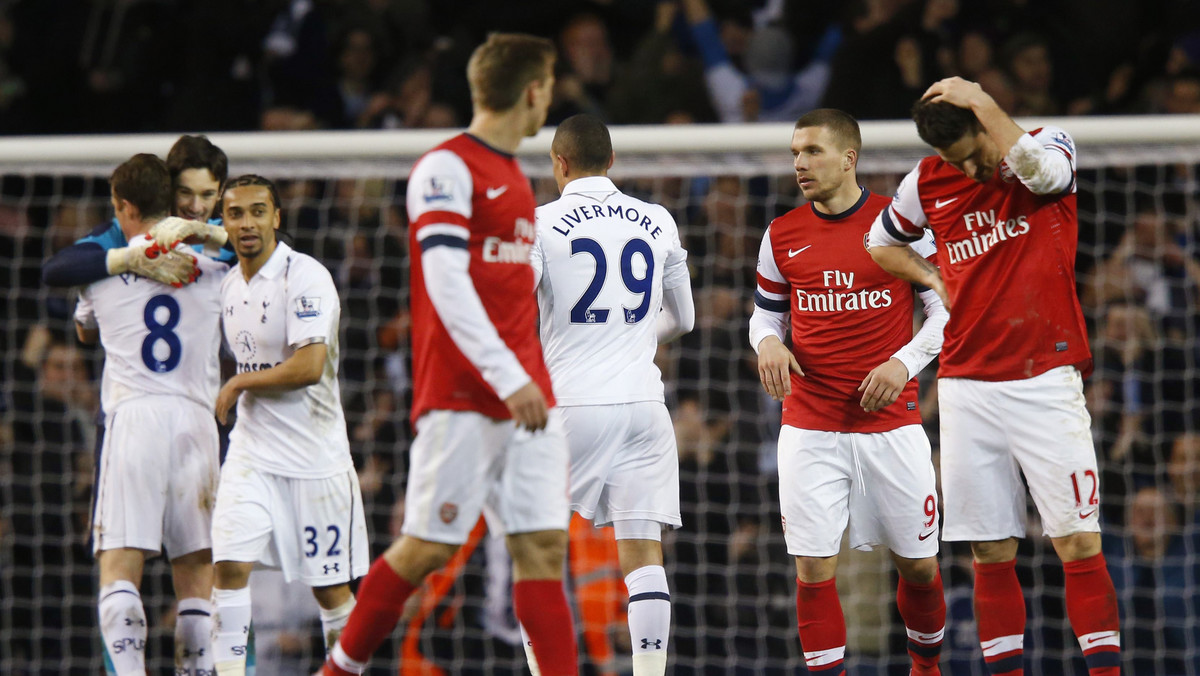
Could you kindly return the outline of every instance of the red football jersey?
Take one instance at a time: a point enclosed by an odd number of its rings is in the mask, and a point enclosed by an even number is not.
[[[866,375],[913,339],[914,294],[912,285],[887,273],[876,264],[864,246],[875,216],[888,204],[888,198],[863,190],[862,198],[850,209],[838,215],[825,215],[806,203],[771,222],[759,253],[757,306],[776,312],[790,311],[793,352],[806,376],[791,375],[792,392],[783,403],[782,423],[803,429],[857,433],[882,432],[921,422],[917,404],[919,391],[915,379],[909,381],[896,401],[886,408],[868,414],[860,406],[862,394],[858,389]],[[926,239],[912,247],[925,257],[934,255],[933,241]]]
[[[521,170],[515,157],[493,148],[471,135],[461,134],[436,147],[419,159],[409,178],[408,197],[414,397],[411,414],[414,423],[424,412],[436,409],[476,411],[494,419],[511,419],[508,409],[476,365],[469,361],[449,335],[426,291],[426,275],[436,284],[436,270],[424,271],[420,251],[441,239],[466,248],[470,254],[469,275],[495,332],[546,396],[548,405],[554,405],[550,378],[543,359],[537,328],[538,312],[529,255],[536,236],[534,220],[536,203],[528,180]]]
[[[941,271],[952,305],[938,375],[992,381],[1027,379],[1062,365],[1074,365],[1087,377],[1092,365],[1084,319],[1076,291],[1075,262],[1078,234],[1075,182],[1063,193],[1047,195],[1033,194],[1004,163],[987,183],[978,183],[937,156],[926,157],[901,183],[891,205],[880,215],[886,230],[908,240],[928,226],[935,234]],[[1074,172],[1074,144],[1062,129],[1045,128],[1031,134],[1044,147],[1067,156]]]

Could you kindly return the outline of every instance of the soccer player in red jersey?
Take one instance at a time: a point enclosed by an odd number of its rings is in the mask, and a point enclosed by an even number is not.
[[[468,130],[427,152],[416,164],[408,181],[407,204],[410,226],[414,399],[411,413],[417,433],[412,448],[403,535],[375,563],[359,588],[359,602],[324,668],[327,674],[363,673],[368,658],[393,630],[406,600],[428,574],[446,563],[468,536],[484,509],[492,529],[503,529],[514,564],[514,612],[526,631],[543,676],[569,676],[578,672],[575,634],[562,583],[569,513],[567,494],[568,448],[537,333],[537,308],[530,251],[535,239],[535,198],[513,154],[521,140],[542,128],[552,95],[555,52],[550,41],[525,35],[494,34],[472,54],[467,71],[475,111]]]
[[[884,269],[914,283],[943,284],[951,309],[940,366],[941,458],[946,540],[971,541],[975,564],[975,609],[983,653],[992,675],[1022,675],[1025,607],[1015,568],[1018,539],[1025,535],[1025,479],[1055,550],[1064,563],[1067,612],[1092,676],[1119,674],[1119,620],[1115,592],[1101,551],[1098,472],[1082,385],[1092,362],[1074,274],[1077,234],[1075,147],[1069,134],[1050,126],[1025,133],[977,84],[953,77],[932,85],[912,112],[920,136],[936,150],[904,178],[890,206],[879,215],[870,232],[871,254]],[[940,272],[909,253],[906,243],[921,238],[926,228],[936,235]]]
[[[771,222],[760,249],[754,312],[750,321],[750,342],[757,352],[761,384],[772,397],[784,403],[778,447],[781,507],[788,552],[797,558],[799,632],[808,672],[825,676],[843,676],[847,626],[834,582],[841,538],[849,521],[851,547],[868,550],[881,545],[889,548],[900,575],[897,603],[906,627],[913,675],[937,675],[946,611],[938,562],[938,510],[930,444],[920,424],[915,375],[939,353],[947,314],[936,291],[918,288],[927,319],[919,333],[913,335],[914,287],[884,272],[872,261],[865,244],[873,220],[889,201],[857,184],[856,169],[861,140],[858,123],[842,110],[820,109],[803,115],[796,124],[791,144],[797,181],[808,203]],[[921,258],[935,254],[931,237],[913,242],[910,255]],[[790,318],[792,348],[783,344]]]

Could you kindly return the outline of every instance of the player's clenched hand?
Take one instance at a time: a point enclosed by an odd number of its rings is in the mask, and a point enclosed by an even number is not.
[[[864,393],[860,403],[861,407],[866,411],[871,412],[879,410],[894,403],[904,388],[909,379],[907,367],[898,359],[894,357],[876,367],[868,374],[857,390]]]
[[[548,407],[544,396],[541,390],[535,382],[531,381],[504,400],[517,426],[532,431],[537,431],[545,428],[548,420]]]
[[[239,382],[238,376],[234,376],[223,385],[219,392],[215,408],[215,413],[218,420],[221,424],[227,424],[228,414],[237,401],[242,391]]]
[[[182,242],[190,244],[202,244],[220,247],[227,241],[227,233],[223,227],[178,217],[168,217],[159,222],[152,227],[149,233],[159,246],[165,249],[172,249],[177,243]]]
[[[758,368],[761,382],[766,392],[776,401],[783,401],[791,392],[791,384],[790,373],[793,372],[801,376],[805,375],[792,352],[776,336],[768,336],[759,343],[758,358]]]

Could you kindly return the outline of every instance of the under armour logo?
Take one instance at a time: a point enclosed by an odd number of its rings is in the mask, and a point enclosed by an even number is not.
[[[130,618],[126,617],[124,621],[126,626],[132,626],[135,624],[142,627],[146,627],[146,621],[142,619]]]
[[[646,650],[650,649],[652,645],[655,650],[662,650],[662,639],[652,641],[648,638],[644,638],[640,641],[642,641],[641,649]]]
[[[201,658],[205,653],[205,649],[201,648],[195,651],[191,651],[185,647],[182,650],[182,656],[185,658],[196,656]]]
[[[226,316],[232,316],[233,314],[233,306],[228,306],[225,308],[225,312]]]
[[[334,563],[332,564],[327,564],[323,565],[324,571],[325,574],[329,574],[332,572],[339,572],[339,563]]]

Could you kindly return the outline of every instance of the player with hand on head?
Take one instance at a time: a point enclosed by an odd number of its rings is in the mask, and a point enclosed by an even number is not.
[[[190,244],[206,244],[205,254],[231,265],[235,255],[228,249],[221,249],[224,233],[222,228],[208,223],[217,202],[219,190],[227,175],[227,158],[223,151],[203,136],[180,136],[169,152],[166,161],[172,184],[171,217],[159,222],[150,232],[166,255],[150,258],[143,255],[144,249],[124,246],[125,238],[116,236],[120,228],[115,220],[100,226],[87,236],[57,253],[43,265],[43,283],[55,287],[81,286],[112,276],[132,273],[167,284],[185,284],[196,270],[192,256],[176,250],[175,243],[184,239]],[[179,237],[184,230],[191,231]]]
[[[544,676],[568,676],[578,673],[575,633],[562,582],[569,512],[567,496],[568,449],[537,334],[530,251],[535,241],[535,202],[531,188],[513,154],[524,137],[535,135],[544,123],[553,92],[555,49],[549,41],[531,36],[495,33],[473,52],[467,70],[474,112],[467,132],[449,139],[419,158],[408,180],[407,204],[410,229],[414,401],[411,413],[416,433],[412,448],[402,536],[373,564],[359,591],[361,600],[325,666],[325,674],[362,674],[372,653],[392,633],[407,600],[429,573],[444,565],[465,541],[485,508],[492,532],[503,532],[513,560],[513,605]]]
[[[678,455],[672,420],[665,406],[662,377],[654,361],[657,346],[692,330],[695,316],[686,257],[674,219],[665,208],[622,194],[606,175],[614,160],[611,138],[605,124],[593,115],[574,115],[557,126],[550,154],[561,198],[537,209],[537,241],[531,256],[541,315],[541,338],[571,452],[570,479],[571,508],[598,526],[614,526],[619,560],[629,594],[628,615],[635,676],[661,676],[665,673],[671,608],[661,544],[662,527],[680,527]]]
[[[1119,674],[1120,644],[1117,600],[1101,549],[1097,462],[1081,383],[1093,365],[1074,274],[1078,232],[1075,146],[1068,132],[1049,126],[1026,133],[975,83],[951,77],[933,84],[912,110],[918,133],[937,153],[921,161],[902,181],[891,205],[877,217],[870,234],[871,255],[886,271],[918,284],[943,284],[951,310],[939,372],[942,483],[945,502],[945,539],[970,541],[975,560],[975,610],[984,658],[992,675],[1022,675],[1025,605],[1015,568],[1018,539],[1025,536],[1025,479],[1046,533],[1064,564],[1067,613],[1092,676]],[[907,243],[922,239],[927,228],[936,235],[940,272],[912,253]]]
[[[914,287],[885,273],[871,259],[865,245],[872,221],[889,200],[860,186],[855,175],[862,142],[858,123],[842,110],[818,109],[803,115],[795,125],[791,143],[797,182],[808,203],[774,220],[765,233],[759,255],[754,311],[750,319],[750,342],[758,354],[759,375],[765,391],[784,405],[778,446],[780,498],[787,551],[796,558],[799,632],[809,672],[842,676],[847,629],[835,582],[841,536],[849,522],[851,547],[859,549],[887,546],[899,573],[897,604],[907,632],[912,675],[937,675],[946,611],[938,562],[938,510],[930,443],[920,424],[916,375],[939,353],[947,313],[937,293],[921,286],[915,289],[924,305],[925,325],[913,336]],[[915,240],[908,253],[923,260],[935,254],[932,240],[928,237]],[[792,348],[783,342],[790,324]]]
[[[176,624],[176,673],[209,674],[214,666],[208,649],[211,624],[211,512],[217,481],[219,443],[212,411],[220,380],[219,351],[220,282],[227,265],[206,257],[195,258],[182,250],[156,253],[158,257],[181,256],[199,271],[198,280],[182,288],[171,288],[136,273],[104,278],[82,289],[75,314],[80,341],[90,344],[98,339],[106,350],[101,393],[106,426],[99,457],[92,534],[100,570],[99,619],[110,673],[144,675],[147,622],[139,591],[145,559],[167,550],[179,609]],[[117,227],[101,235],[102,248],[127,250],[135,260],[158,248],[146,233],[166,216],[170,203],[170,178],[166,164],[151,154],[136,155],[115,170],[110,180]]]
[[[230,180],[223,191],[222,218],[238,261],[220,286],[224,337],[238,370],[221,388],[216,400],[216,417],[224,424],[235,402],[238,406],[213,515],[214,602],[216,607],[213,652],[219,676],[242,676],[246,669],[246,649],[251,618],[250,572],[256,563],[281,569],[287,582],[298,578],[311,587],[318,604],[327,648],[333,644],[355,605],[348,582],[366,573],[369,563],[368,542],[359,482],[352,463],[338,381],[340,301],[330,273],[321,263],[276,239],[281,214],[276,186],[261,176],[247,175]]]

